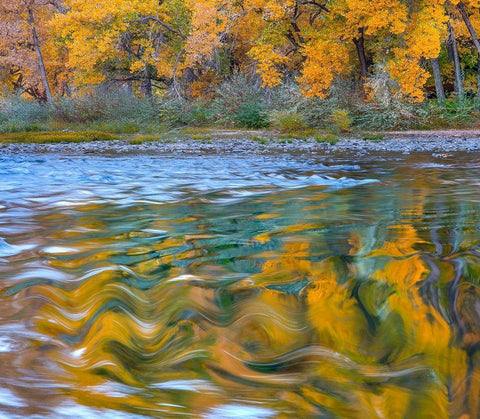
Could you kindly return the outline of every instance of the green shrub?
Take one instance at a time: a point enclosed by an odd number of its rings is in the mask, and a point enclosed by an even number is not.
[[[156,118],[158,113],[158,108],[161,104],[149,99],[140,98],[129,92],[110,90],[106,91],[100,87],[98,90],[73,98],[62,98],[58,100],[55,109],[56,118],[68,122],[78,122],[83,123],[97,121],[112,121],[121,122],[125,124],[148,122]]]
[[[294,77],[286,78],[283,82],[274,88],[266,89],[262,89],[261,94],[262,101],[265,105],[265,108],[274,112],[278,111],[283,112],[298,112],[298,109],[308,102],[307,98],[303,95],[297,82]]]
[[[282,84],[274,88],[263,88],[261,79],[256,75],[234,74],[222,82],[215,90],[216,99],[211,104],[208,108],[210,113],[209,120],[220,125],[226,126],[234,124],[238,126],[243,126],[252,128],[259,127],[264,127],[268,125],[267,117],[263,114],[270,112],[295,109],[306,100],[302,95],[298,85],[294,78],[285,80]],[[243,119],[242,115],[250,113],[260,115],[260,118],[249,116],[247,120],[257,119],[255,123],[251,123],[239,122],[238,117],[240,112],[240,119]],[[254,104],[253,110],[249,112],[248,107]]]
[[[252,77],[242,74],[236,74],[231,77],[223,81],[215,90],[216,98],[212,104],[212,111],[216,116],[217,119],[235,122],[235,115],[239,112],[240,108],[244,107],[248,104],[255,103],[262,106],[265,94],[261,84],[261,80],[257,77]]]
[[[208,124],[211,120],[211,108],[206,104],[202,102],[198,102],[192,104],[186,111],[183,117],[183,123],[187,125],[200,126]]]
[[[0,102],[0,132],[16,132],[37,131],[47,128],[51,120],[51,109],[46,105],[33,101],[28,101],[18,97],[13,96],[2,98]]]
[[[259,129],[268,126],[268,119],[266,113],[265,113],[261,104],[257,102],[250,102],[241,104],[235,116],[235,120],[236,124],[240,127],[247,128]]]

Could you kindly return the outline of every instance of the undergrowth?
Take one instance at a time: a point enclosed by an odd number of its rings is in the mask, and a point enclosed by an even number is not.
[[[210,140],[202,133],[210,128],[235,129],[269,129],[275,131],[281,139],[311,138],[317,130],[330,133],[335,137],[353,133],[414,129],[466,128],[480,125],[480,113],[478,103],[473,99],[467,98],[459,103],[452,98],[447,99],[443,107],[431,99],[422,103],[408,103],[384,94],[377,100],[367,103],[358,95],[358,87],[347,81],[338,82],[332,87],[330,96],[325,99],[307,99],[303,97],[295,81],[288,80],[276,88],[263,88],[259,79],[255,76],[233,75],[215,88],[213,99],[189,99],[167,94],[163,97],[139,98],[130,93],[119,91],[106,91],[100,88],[87,95],[79,95],[73,98],[61,98],[53,107],[13,96],[0,98],[0,133],[32,133],[24,138],[42,138],[32,134],[40,132],[63,132],[64,138],[78,138],[69,131],[78,132],[83,131],[108,133],[116,135],[151,135],[181,129],[188,137],[188,129],[201,140]],[[143,141],[139,137],[129,140],[135,142]]]

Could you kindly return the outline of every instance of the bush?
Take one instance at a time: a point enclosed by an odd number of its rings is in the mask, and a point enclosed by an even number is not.
[[[423,126],[428,122],[429,114],[418,105],[405,103],[399,103],[395,102],[387,105],[375,103],[358,104],[354,112],[354,123],[356,127],[362,130],[380,130],[403,129],[408,129]]]
[[[249,103],[245,103],[241,104],[238,110],[235,115],[235,121],[238,126],[245,128],[252,128],[256,129],[263,128],[268,126],[268,120],[267,116],[262,107],[258,102],[253,102]]]
[[[71,98],[59,98],[54,107],[32,101],[27,101],[18,97],[9,97],[0,102],[0,130],[4,132],[18,132],[35,131],[64,128],[65,126],[77,128],[98,130],[116,133],[131,133],[160,128],[161,124],[160,118],[161,114],[160,110],[164,104],[163,99],[153,100],[139,98],[130,93],[121,91],[105,91],[100,88],[91,93]]]
[[[107,121],[111,120],[115,121],[143,123],[157,118],[158,110],[158,104],[152,100],[140,98],[128,92],[120,91],[105,91],[100,88],[91,93],[72,98],[63,98],[58,101],[56,108],[56,118],[67,122],[78,122],[83,123],[97,121]]]
[[[397,93],[396,86],[380,68],[370,80],[369,103],[365,103],[358,85],[353,81],[340,79],[335,81],[327,98],[308,99],[302,96],[298,84],[293,77],[274,88],[263,88],[258,75],[233,74],[215,87],[215,99],[208,101],[203,100],[189,101],[174,95],[146,99],[137,97],[130,92],[119,90],[115,91],[99,88],[90,93],[71,98],[60,98],[55,106],[44,105],[13,96],[0,99],[0,132],[32,132],[68,129],[98,131],[122,134],[152,133],[174,128],[188,126],[196,127],[218,125],[224,127],[264,128],[270,125],[284,134],[292,133],[294,139],[311,135],[313,128],[337,134],[355,129],[368,132],[397,129],[421,129],[466,126],[479,120],[478,102],[468,97],[460,103],[448,98],[443,107],[432,101],[421,103],[410,103],[403,101]]]
[[[347,132],[351,131],[352,125],[352,120],[349,111],[346,109],[335,109],[332,113],[332,120],[334,129],[343,132]]]
[[[307,103],[308,101],[301,91],[298,84],[294,78],[288,78],[279,85],[271,89],[263,89],[265,108],[274,112],[278,111],[285,112],[294,112],[298,113],[299,108]]]
[[[271,125],[278,130],[282,132],[287,132],[304,131],[309,127],[305,123],[303,116],[299,113],[295,111],[277,111],[272,113],[271,120]]]
[[[46,105],[33,101],[27,101],[21,98],[15,96],[4,98],[0,103],[0,131],[5,132],[15,132],[38,131],[44,129],[44,127],[48,125],[51,119],[51,109]]]
[[[197,102],[187,107],[186,111],[183,115],[183,120],[182,122],[186,125],[200,126],[205,125],[212,121],[212,115],[211,108],[206,104],[202,102]]]
[[[270,112],[281,111],[286,109],[294,111],[305,99],[301,94],[298,84],[292,80],[287,80],[280,85],[272,89],[268,88],[263,88],[260,78],[256,75],[235,74],[224,81],[216,87],[215,92],[216,99],[212,103],[209,108],[209,121],[222,125],[229,125],[233,124],[245,127],[254,128],[261,128],[268,125],[267,110]]]
[[[299,105],[298,110],[304,118],[306,124],[311,127],[318,129],[332,129],[332,113],[337,109],[346,109],[353,112],[350,114],[354,114],[353,109],[357,103],[362,103],[363,99],[358,92],[358,87],[352,80],[346,80],[340,79],[335,81],[330,90],[330,95],[326,98],[311,98],[306,100]]]
[[[401,99],[399,95],[395,93],[395,87],[384,73],[379,72],[370,82],[374,99],[366,103],[359,93],[359,88],[355,83],[343,80],[337,80],[332,87],[330,95],[324,99],[316,98],[307,100],[298,106],[298,111],[303,117],[306,124],[317,129],[340,131],[349,131],[354,128],[362,131],[443,128],[471,124],[480,115],[475,110],[478,106],[473,99],[466,99],[460,104],[453,99],[447,100],[445,106],[439,107],[436,101],[427,101],[423,103],[410,103]]]

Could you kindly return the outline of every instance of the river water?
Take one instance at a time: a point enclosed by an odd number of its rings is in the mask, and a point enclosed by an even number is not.
[[[106,418],[153,417],[289,418],[294,417],[478,417],[480,413],[480,158],[474,154],[433,157],[429,155],[349,158],[289,156],[126,156],[118,157],[47,155],[0,156],[0,417]]]

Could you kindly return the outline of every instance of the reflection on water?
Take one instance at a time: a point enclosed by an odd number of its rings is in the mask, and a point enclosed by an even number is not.
[[[0,159],[0,412],[11,417],[171,417],[176,416],[213,417],[455,417],[480,415],[480,217],[479,169],[475,157],[378,159],[361,162],[272,157],[253,158],[183,157],[97,157],[19,156]]]

